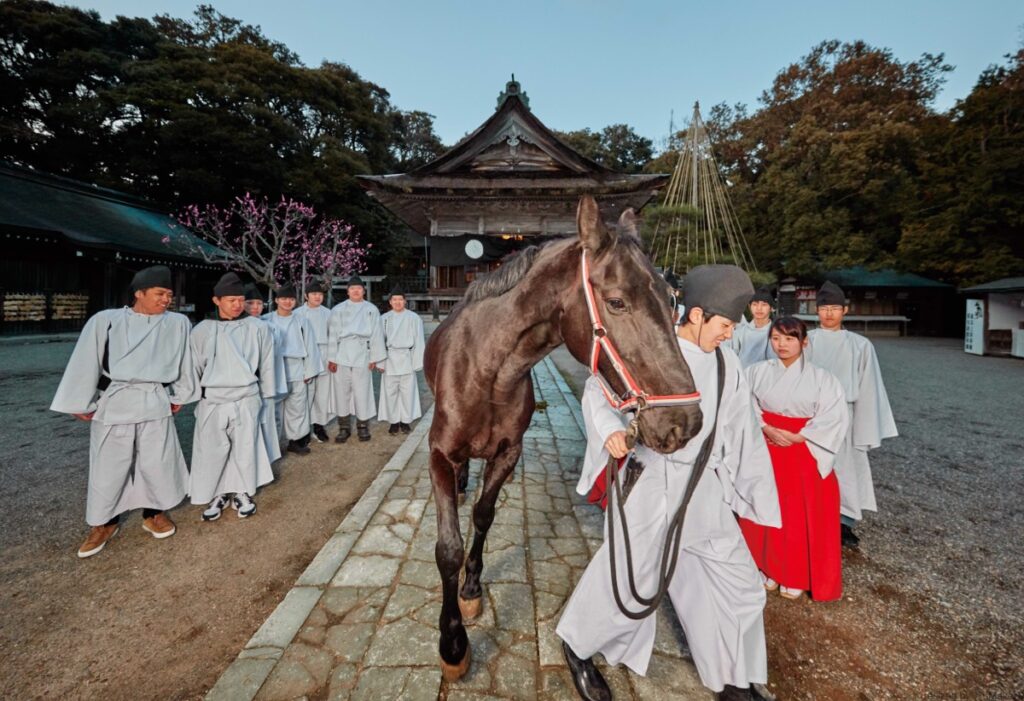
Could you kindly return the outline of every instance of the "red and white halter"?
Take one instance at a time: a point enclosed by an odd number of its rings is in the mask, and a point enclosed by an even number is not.
[[[641,389],[624,364],[602,323],[592,284],[589,278],[589,267],[586,249],[581,253],[581,280],[593,332],[593,341],[590,362],[590,372],[597,380],[609,404],[619,411],[626,412],[650,407],[684,405],[699,403],[701,394],[696,391],[688,394],[666,395],[650,395]],[[621,397],[616,393],[599,373],[598,366],[602,349],[607,355],[614,369],[626,388],[626,397]]]

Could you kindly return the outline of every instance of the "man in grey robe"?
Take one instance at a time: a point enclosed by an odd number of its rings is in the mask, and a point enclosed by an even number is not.
[[[293,314],[296,304],[296,291],[294,285],[289,284],[279,288],[276,298],[276,311],[264,315],[264,320],[269,321],[274,332],[276,353],[283,358],[288,386],[288,394],[278,401],[277,411],[284,435],[288,442],[287,451],[302,455],[309,454],[310,430],[308,387],[324,366],[317,346],[314,332],[306,318]]]
[[[770,341],[770,331],[772,323],[772,314],[775,302],[768,287],[758,287],[749,306],[751,320],[744,319],[734,328],[733,337],[725,345],[733,350],[738,356],[743,367],[746,368],[756,363],[777,358]]]
[[[356,416],[358,439],[362,441],[370,441],[369,421],[376,413],[371,373],[386,356],[380,314],[375,305],[365,300],[365,287],[358,275],[349,280],[347,292],[349,298],[333,308],[329,325],[329,346],[328,369],[332,375],[332,391],[333,411],[338,416],[339,429],[335,442],[344,443],[351,435],[351,415]]]
[[[327,359],[329,339],[328,327],[331,311],[323,305],[326,289],[320,281],[313,281],[307,286],[305,294],[306,303],[294,311],[296,315],[307,319],[314,333],[318,350],[322,358]],[[331,376],[325,365],[323,371],[315,377],[309,388],[310,419],[314,436],[321,442],[328,442],[328,437],[325,427],[334,417],[331,408],[330,394],[331,390]]]
[[[859,539],[852,527],[862,519],[864,510],[877,511],[868,451],[880,446],[882,440],[898,435],[873,344],[865,337],[842,328],[843,319],[849,309],[844,291],[832,282],[825,282],[816,297],[819,328],[808,333],[807,359],[836,376],[843,388],[851,418],[849,430],[843,447],[835,460],[835,472],[839,483],[841,510],[841,538],[844,546],[854,548],[859,547]]]
[[[397,287],[391,291],[389,302],[391,309],[380,318],[385,342],[387,357],[383,363],[378,363],[376,368],[382,372],[378,420],[390,423],[389,434],[409,433],[411,429],[410,422],[422,416],[416,372],[422,371],[425,341],[422,321],[417,313],[407,310],[404,292]]]
[[[260,413],[263,399],[273,398],[275,385],[274,352],[270,329],[265,323],[244,314],[245,288],[236,273],[225,273],[214,287],[213,302],[217,309],[216,318],[201,321],[192,332],[191,343],[197,385],[201,388],[201,398],[196,409],[189,493],[193,504],[210,504],[201,516],[205,522],[218,519],[229,500],[241,519],[256,513],[256,504],[252,499],[258,487],[274,480],[271,464],[260,431]]]
[[[186,495],[188,473],[172,417],[182,405],[194,401],[192,359],[188,342],[191,325],[186,316],[166,311],[173,296],[171,270],[161,265],[139,271],[131,282],[132,306],[99,312],[87,321],[73,352],[50,408],[90,423],[89,471],[86,520],[92,529],[77,553],[82,559],[98,553],[117,532],[122,512],[143,508],[143,528],[157,538],[168,538],[177,530],[164,511],[178,505]]]
[[[781,526],[778,498],[768,451],[753,410],[750,388],[736,355],[727,349],[722,349],[725,381],[720,406],[718,402],[718,361],[715,349],[729,337],[754,291],[746,274],[736,266],[712,265],[692,269],[683,284],[687,314],[676,335],[701,397],[702,429],[681,449],[669,455],[657,453],[638,442],[635,456],[645,467],[624,505],[639,593],[648,597],[657,589],[658,569],[670,520],[678,508],[703,443],[715,428],[712,452],[687,510],[681,538],[678,565],[667,588],[703,684],[725,699],[750,699],[750,684],[767,682],[767,667],[763,612],[766,596],[760,576],[733,513],[767,526]],[[557,629],[578,692],[585,699],[611,699],[611,692],[590,657],[600,652],[611,665],[624,664],[638,674],[645,675],[655,639],[655,616],[634,620],[618,609],[612,587],[607,539],[589,564],[562,613]],[[578,492],[587,495],[610,456],[623,457],[627,451],[623,416],[608,404],[595,378],[589,378],[582,402],[588,441]],[[624,540],[616,525],[616,557],[620,595],[630,610],[643,608],[628,592]]]
[[[276,416],[276,408],[277,400],[286,396],[288,392],[287,378],[285,370],[283,357],[275,351],[274,356],[274,381],[273,396],[262,400],[260,415],[260,433],[271,464],[281,458],[280,439]],[[270,333],[271,345],[274,346],[274,330],[270,323],[262,318],[265,305],[263,297],[255,284],[251,283],[245,286],[245,314],[267,326]]]

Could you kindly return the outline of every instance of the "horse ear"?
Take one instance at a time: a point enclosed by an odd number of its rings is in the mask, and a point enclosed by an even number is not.
[[[623,233],[638,238],[639,224],[639,220],[632,208],[628,208],[621,213],[618,224],[620,233]]]
[[[613,235],[604,224],[599,207],[595,199],[588,194],[579,199],[577,215],[577,227],[579,236],[584,249],[596,254],[614,241]]]

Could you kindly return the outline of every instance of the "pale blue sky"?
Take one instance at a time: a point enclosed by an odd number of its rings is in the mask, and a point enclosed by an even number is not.
[[[1024,36],[1024,3],[999,0],[953,1],[865,0],[858,2],[723,2],[574,0],[470,1],[218,0],[212,4],[224,14],[261,26],[266,35],[287,45],[312,67],[326,59],[348,64],[366,78],[387,89],[398,108],[430,112],[441,139],[449,146],[492,114],[496,97],[513,71],[529,96],[534,113],[550,127],[561,130],[600,129],[612,123],[627,123],[659,145],[667,134],[672,109],[677,127],[688,119],[695,99],[706,107],[722,101],[747,103],[751,108],[779,71],[824,39],[856,40],[891,49],[899,60],[916,60],[923,52],[942,53],[955,68],[934,106],[944,111],[969,92],[982,69],[1018,49]],[[160,14],[189,17],[198,3],[190,0],[77,0],[66,4],[97,10],[107,20],[119,14],[150,17]]]

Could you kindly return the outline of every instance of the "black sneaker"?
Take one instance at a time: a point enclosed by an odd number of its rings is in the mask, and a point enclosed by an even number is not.
[[[301,455],[309,454],[311,450],[307,445],[303,445],[301,441],[294,440],[290,440],[287,447],[287,451],[293,453]]]
[[[335,443],[345,443],[351,436],[351,425],[349,416],[345,416],[343,417],[339,417],[338,424],[339,422],[339,431],[335,439]]]
[[[853,531],[852,527],[842,523],[841,528],[841,545],[848,548],[855,549],[859,548],[859,538]]]
[[[371,438],[368,422],[358,422],[357,425],[357,433],[359,441],[364,442],[369,441]]]
[[[392,423],[389,428],[388,433],[392,435],[398,434],[400,429],[401,424],[397,423]]]
[[[313,426],[313,434],[319,442],[329,442],[329,438],[327,433],[323,425],[315,424]]]
[[[411,427],[409,424],[405,423],[401,423],[399,424],[400,430],[403,434],[409,434],[411,431]]]

